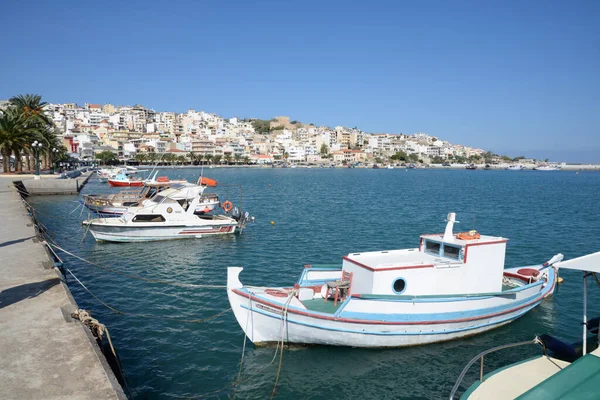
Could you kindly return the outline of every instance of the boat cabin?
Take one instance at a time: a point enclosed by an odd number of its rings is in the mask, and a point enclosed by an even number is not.
[[[501,292],[502,286],[506,245],[507,239],[500,237],[481,235],[475,232],[453,234],[452,229],[455,216],[452,212],[448,217],[448,223],[445,234],[431,234],[421,235],[419,248],[359,253],[351,253],[343,258],[343,270],[353,274],[351,293],[356,294],[415,295],[429,295],[470,294],[492,292]]]

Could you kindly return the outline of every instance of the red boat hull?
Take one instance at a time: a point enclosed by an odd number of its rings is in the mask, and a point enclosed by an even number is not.
[[[124,181],[108,179],[108,183],[112,186],[116,186],[120,187],[127,186],[125,187],[134,186],[138,187],[143,185],[143,181],[142,180]]]

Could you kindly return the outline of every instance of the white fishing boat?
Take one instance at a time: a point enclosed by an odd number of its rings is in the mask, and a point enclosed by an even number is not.
[[[525,168],[526,167],[521,164],[515,164],[507,167],[504,169],[511,171],[521,171],[525,169]]]
[[[526,267],[504,269],[506,238],[480,235],[476,232],[452,234],[456,214],[450,213],[444,234],[421,235],[419,248],[347,254],[340,267],[305,266],[298,283],[289,287],[266,287],[244,286],[240,281],[241,267],[228,267],[227,293],[235,317],[249,339],[256,344],[279,342],[364,347],[400,347],[445,341],[481,333],[509,323],[535,307],[554,291],[557,275],[553,263],[563,259],[561,255],[554,256],[549,262]]]
[[[534,170],[539,171],[559,171],[562,170],[558,167],[553,165],[546,164],[542,164],[540,165],[535,167]]]
[[[181,195],[200,196],[200,200],[196,206],[195,214],[204,214],[215,210],[220,205],[218,195],[213,193],[204,193],[206,186],[198,186],[191,183],[185,182],[174,183],[157,181],[158,182],[144,182],[144,186],[137,190],[124,190],[114,194],[106,194],[102,195],[90,194],[83,196],[83,204],[89,209],[100,214],[115,215],[121,215],[125,213],[129,207],[137,207],[141,205],[143,201],[149,199],[168,188],[179,189],[185,187],[197,187],[197,190],[192,190],[180,191]],[[192,197],[185,200],[191,201]]]
[[[246,226],[249,216],[247,212],[243,214],[239,209],[232,207],[231,202],[227,201],[222,206],[230,215],[197,214],[196,211],[201,203],[198,186],[191,186],[181,185],[181,187],[172,187],[154,195],[151,199],[145,200],[137,207],[129,207],[125,213],[117,218],[96,218],[83,221],[82,224],[87,227],[97,241],[131,242],[164,240],[188,238],[199,238],[210,235],[232,234]]]
[[[582,340],[571,344],[546,334],[527,341],[501,345],[480,353],[467,364],[459,376],[450,394],[450,400],[454,399],[461,386],[463,380],[472,365],[479,363],[479,379],[466,390],[460,398],[472,400],[497,399],[501,400],[516,399],[527,400],[542,399],[546,400],[561,399],[596,399],[600,397],[599,387],[600,379],[600,349],[598,345],[599,326],[600,318],[588,320],[587,281],[592,276],[600,286],[600,281],[596,276],[600,271],[600,252],[556,263],[555,268],[583,271],[583,303]],[[487,355],[498,351],[513,348],[520,350],[531,346],[539,346],[541,354],[501,368],[484,375],[484,360]],[[571,314],[565,320],[572,319]]]

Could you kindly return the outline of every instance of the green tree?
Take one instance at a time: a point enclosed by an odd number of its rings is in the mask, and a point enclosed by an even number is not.
[[[412,162],[410,163],[415,163],[419,162],[419,159],[418,154],[414,153],[412,153],[408,155],[408,160],[406,160]]]
[[[191,164],[195,164],[195,163],[197,160],[197,158],[194,152],[192,151],[190,152],[188,152],[187,157],[189,160]]]
[[[229,165],[231,161],[232,157],[231,153],[226,153],[224,156],[225,161],[227,165]]]
[[[196,161],[201,164],[203,160],[205,157],[203,153],[198,153],[196,156]]]
[[[322,143],[320,150],[320,154],[323,156],[329,154],[329,150],[328,146],[324,143]]]
[[[214,156],[211,154],[207,154],[203,157],[206,159],[206,163],[210,164],[212,159],[213,159]]]
[[[434,156],[431,161],[432,163],[437,164],[441,164],[445,161],[444,160],[442,157],[438,156]]]
[[[177,162],[181,165],[183,165],[186,161],[186,157],[184,155],[181,155],[177,156]]]
[[[250,160],[251,159],[247,156],[245,156],[244,159],[244,164],[248,165]]]
[[[222,156],[220,155],[217,155],[213,156],[214,165],[215,164],[219,164],[222,158]]]
[[[29,144],[35,140],[36,134],[36,130],[27,124],[27,118],[21,113],[13,107],[3,111],[0,117],[0,151],[3,157],[3,168],[4,172],[10,172],[10,158],[13,153],[15,157],[14,168],[17,172],[22,171],[22,162],[21,155],[23,151],[29,151]]]
[[[408,155],[403,151],[398,151],[398,152],[391,156],[390,159],[395,160],[404,161],[408,161],[409,159]]]
[[[146,154],[142,153],[137,153],[134,158],[139,164],[143,164],[147,159],[147,158]]]
[[[239,164],[241,159],[242,159],[242,156],[241,155],[236,153],[234,156],[235,162],[237,164]]]
[[[103,151],[99,153],[98,152],[95,156],[96,161],[97,160],[101,163],[110,165],[115,164],[117,164],[119,160],[116,154],[111,151]]]

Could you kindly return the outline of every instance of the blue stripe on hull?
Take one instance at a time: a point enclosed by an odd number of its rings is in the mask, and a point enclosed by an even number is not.
[[[520,317],[538,305],[543,300],[541,300],[524,309],[517,314],[491,323],[480,324],[467,327],[450,330],[436,331],[426,332],[422,331],[418,332],[385,332],[363,331],[326,327],[299,321],[288,318],[286,318],[286,322],[322,330],[358,334],[370,335],[389,336],[404,336],[427,335],[438,335],[462,332],[487,327],[491,328],[496,325],[511,321]],[[250,311],[264,315],[268,317],[280,320],[282,319],[281,315],[276,315],[254,308]],[[248,310],[248,306],[242,304],[240,305],[243,309]],[[452,324],[452,322],[447,322],[446,324]]]

